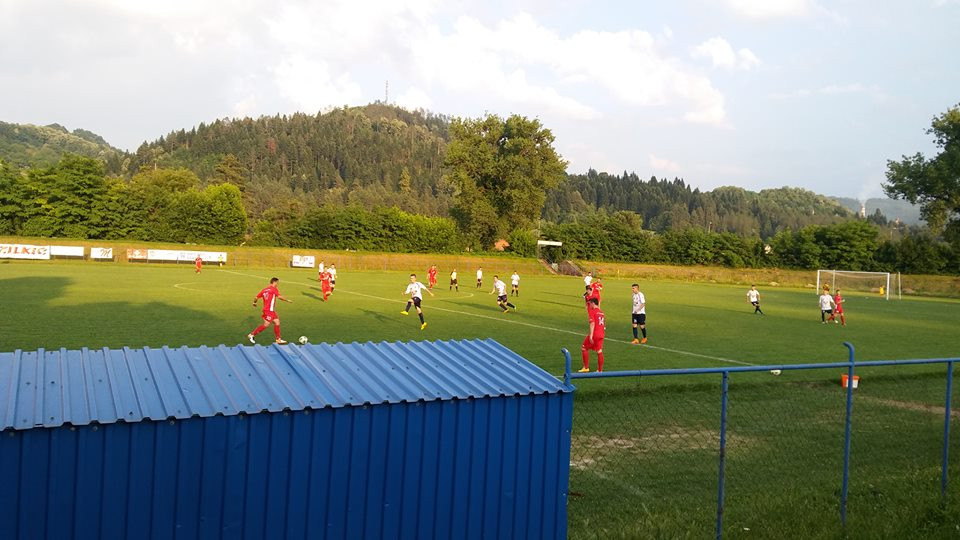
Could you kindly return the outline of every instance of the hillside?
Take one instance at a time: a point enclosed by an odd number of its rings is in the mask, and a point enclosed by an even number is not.
[[[119,172],[123,165],[124,152],[111,146],[99,135],[84,129],[76,129],[72,132],[58,124],[42,126],[8,123],[0,121],[0,158],[16,167],[47,167],[55,165],[64,154],[68,153],[100,159],[106,163],[108,167]]]
[[[908,225],[918,225],[922,223],[919,206],[913,205],[906,201],[886,198],[870,198],[865,201],[866,215],[870,215],[879,210],[888,220],[892,221],[899,219]],[[852,198],[838,197],[830,197],[848,209],[853,212],[859,212],[860,205],[860,201]]]

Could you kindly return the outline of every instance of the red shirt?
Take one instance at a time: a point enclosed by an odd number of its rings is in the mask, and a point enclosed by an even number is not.
[[[271,285],[258,292],[257,299],[262,298],[264,302],[263,307],[264,312],[275,312],[275,304],[279,291],[275,285]]]
[[[594,325],[593,336],[594,341],[604,338],[605,334],[605,315],[599,307],[588,309],[589,322]]]
[[[329,287],[332,277],[330,273],[326,271],[325,271],[320,274],[320,278],[321,284],[324,287]]]
[[[598,282],[593,282],[590,286],[590,291],[587,298],[595,298],[600,299],[600,295],[603,288],[602,284]]]
[[[843,300],[840,294],[839,293],[835,295],[834,300],[836,306],[836,310],[838,313],[843,311],[842,305],[843,301]]]
[[[202,264],[202,258],[198,256],[195,260],[195,262],[196,266],[200,267]]]

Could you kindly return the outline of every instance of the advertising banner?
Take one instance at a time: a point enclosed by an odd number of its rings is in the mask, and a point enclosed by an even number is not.
[[[310,256],[292,255],[291,267],[308,268],[314,268],[316,263],[315,256]]]
[[[90,256],[91,259],[106,259],[113,260],[113,248],[107,248],[91,247]]]
[[[147,260],[148,254],[148,250],[142,249],[127,249],[127,260]]]
[[[50,255],[53,256],[80,257],[84,257],[85,253],[85,246],[50,246]]]
[[[0,259],[50,259],[50,246],[21,245],[20,244],[0,244]]]
[[[147,260],[156,261],[193,262],[199,255],[202,261],[209,263],[226,262],[226,252],[214,252],[190,250],[165,250],[151,249],[147,251]]]

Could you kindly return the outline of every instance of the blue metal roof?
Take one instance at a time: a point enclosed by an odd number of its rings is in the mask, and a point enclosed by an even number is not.
[[[357,405],[567,392],[573,389],[492,339],[481,340],[290,345],[115,349],[0,352],[0,430],[77,425],[210,416]]]

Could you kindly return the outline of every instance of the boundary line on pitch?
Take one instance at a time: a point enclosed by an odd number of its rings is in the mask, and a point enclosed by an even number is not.
[[[521,325],[551,331],[565,333],[580,336],[583,332],[569,330],[539,325],[522,321],[511,320],[482,314],[472,313],[431,305],[430,309],[468,316]],[[643,344],[642,347],[683,355],[702,358],[716,361],[749,366],[756,365],[752,363],[720,357],[651,345]],[[389,302],[405,304],[407,300],[398,300],[341,289],[345,293]],[[270,279],[262,276],[227,270],[219,270],[225,272],[247,277],[262,279]],[[605,340],[626,344],[631,344],[631,342],[614,338],[605,338]],[[307,285],[294,281],[290,282],[302,286]]]

